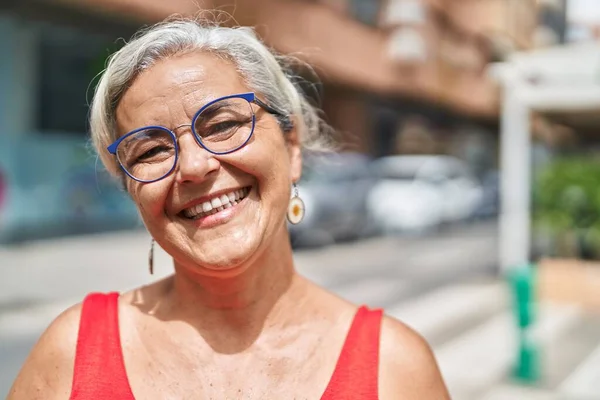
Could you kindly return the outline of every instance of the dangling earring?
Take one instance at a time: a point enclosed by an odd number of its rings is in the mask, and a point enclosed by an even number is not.
[[[290,223],[295,225],[299,223],[303,220],[305,213],[305,207],[304,203],[300,197],[299,197],[297,185],[296,183],[293,183],[293,196],[290,201],[288,206],[287,215],[286,214],[287,219]]]
[[[148,259],[149,267],[149,271],[152,276],[153,274],[153,270],[154,264],[153,266],[154,252],[154,245],[155,241],[154,238],[152,238],[150,247]]]

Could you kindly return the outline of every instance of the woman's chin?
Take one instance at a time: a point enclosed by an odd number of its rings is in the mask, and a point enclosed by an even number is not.
[[[217,252],[214,248],[208,249],[204,246],[193,250],[192,263],[190,263],[195,270],[203,275],[218,277],[232,277],[241,274],[248,268],[257,252],[257,246],[253,246],[249,243],[236,243],[231,246],[221,246]]]

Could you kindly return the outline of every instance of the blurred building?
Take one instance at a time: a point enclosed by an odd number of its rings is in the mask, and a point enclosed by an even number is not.
[[[597,197],[594,184],[586,186],[596,174],[593,169],[597,164],[591,156],[597,155],[600,149],[600,141],[598,137],[600,102],[600,81],[597,76],[600,65],[600,44],[594,34],[594,27],[600,23],[600,2],[581,0],[539,0],[537,25],[533,37],[533,48],[510,55],[505,62],[491,68],[503,83],[503,95],[501,143],[503,165],[501,179],[502,190],[499,245],[502,269],[514,268],[540,256],[572,257],[573,253],[560,253],[564,243],[564,236],[574,231],[584,232],[591,237],[596,232],[589,226],[596,221],[594,205],[584,212],[579,204],[573,208],[565,199],[575,191],[581,192],[579,203],[594,204],[592,199]],[[590,257],[597,245],[592,245],[591,239],[584,239],[578,244],[579,258]],[[583,166],[574,173],[568,173],[569,161],[575,159]]]
[[[399,144],[408,143],[412,152],[426,151],[468,153],[473,146],[484,146],[494,160],[499,104],[499,89],[485,71],[489,62],[502,59],[515,50],[532,48],[537,24],[539,0],[322,0],[318,1],[238,0],[232,8],[230,2],[213,0],[201,2],[206,9],[220,8],[232,14],[238,24],[254,26],[267,43],[281,52],[294,54],[313,65],[322,82],[319,87],[325,94],[322,106],[330,122],[341,134],[348,147],[376,156],[403,150]],[[5,171],[7,190],[4,212],[0,211],[0,241],[54,234],[133,226],[138,223],[135,211],[97,166],[87,147],[87,106],[94,78],[103,68],[106,57],[119,46],[118,37],[128,38],[139,26],[159,20],[174,13],[193,14],[199,12],[197,2],[189,0],[21,0],[0,3],[0,46],[4,56],[0,61],[0,168]],[[420,142],[427,146],[426,150],[417,148]],[[408,138],[399,138],[407,128]],[[480,140],[482,134],[490,140]]]
[[[538,16],[536,29],[534,33],[533,40],[535,47],[546,47],[563,44],[566,38],[568,26],[567,17],[567,0],[538,0]]]
[[[600,2],[593,0],[538,0],[538,24],[533,36],[534,50],[529,55],[531,66],[529,70],[530,82],[540,86],[563,85],[573,87],[594,85],[598,81],[595,69],[600,49]],[[535,114],[532,120],[532,131],[534,140],[543,146],[546,152],[564,152],[581,150],[582,146],[588,148],[597,142],[597,132],[600,122],[597,116],[597,109],[554,110]],[[519,56],[523,61],[529,54],[524,54]],[[553,65],[553,71],[543,64]]]
[[[591,0],[568,0],[565,6],[565,13],[567,22],[566,37],[566,41],[571,42],[594,41],[600,40],[600,8],[597,1]]]

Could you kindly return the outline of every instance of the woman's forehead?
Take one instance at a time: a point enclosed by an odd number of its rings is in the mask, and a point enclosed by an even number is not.
[[[128,97],[135,102],[143,102],[153,95],[159,97],[167,97],[171,94],[179,96],[192,92],[200,92],[204,91],[208,94],[223,92],[227,94],[229,90],[238,90],[244,88],[243,81],[232,63],[207,53],[194,53],[186,55],[171,57],[160,61],[138,76],[122,98]]]
[[[119,124],[135,123],[136,117],[147,118],[139,113],[149,109],[154,113],[168,112],[174,108],[181,107],[192,113],[198,108],[217,97],[249,91],[234,65],[227,61],[206,53],[194,53],[188,55],[172,57],[160,61],[138,76],[123,96],[116,111]]]

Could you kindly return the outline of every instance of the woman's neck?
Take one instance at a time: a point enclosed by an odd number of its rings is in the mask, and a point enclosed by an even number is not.
[[[292,252],[287,235],[279,235],[279,241],[283,243],[272,243],[238,275],[226,277],[210,277],[183,272],[184,268],[176,267],[177,272],[173,278],[167,301],[170,317],[184,321],[200,330],[210,327],[218,326],[221,334],[239,336],[243,342],[256,337],[265,327],[286,327],[293,323],[293,313],[289,311],[303,302],[307,282],[295,273]]]

